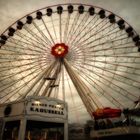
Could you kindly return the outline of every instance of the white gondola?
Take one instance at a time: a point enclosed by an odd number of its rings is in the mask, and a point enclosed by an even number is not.
[[[140,138],[140,128],[135,126],[121,126],[119,127],[113,128],[101,130],[92,130],[90,133],[90,137],[94,140],[112,140],[110,139],[118,140],[116,139],[123,140],[128,140],[132,139],[135,140],[139,140]]]
[[[140,108],[136,108],[132,109],[124,109],[123,112],[124,116],[119,118],[112,118],[96,120],[94,126],[94,130],[93,128],[90,132],[90,137],[94,140],[112,140],[110,139],[117,140],[128,140],[132,139],[135,140],[139,140],[140,138]],[[125,120],[123,117],[125,116]],[[139,105],[136,106],[139,107]],[[123,118],[123,121],[122,119]]]

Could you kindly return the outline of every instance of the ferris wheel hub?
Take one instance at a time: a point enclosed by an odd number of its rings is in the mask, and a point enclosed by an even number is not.
[[[51,54],[55,56],[56,57],[60,57],[61,58],[65,57],[65,56],[68,52],[68,46],[63,43],[58,43],[56,44],[52,47]]]

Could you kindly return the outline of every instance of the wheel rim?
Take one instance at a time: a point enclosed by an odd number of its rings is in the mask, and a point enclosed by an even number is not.
[[[139,51],[140,51],[139,45],[140,45],[139,37],[136,32],[128,23],[118,16],[111,12],[95,6],[76,4],[69,5],[68,3],[64,5],[58,5],[41,9],[27,15],[14,23],[1,35],[0,64],[0,77],[1,97],[0,102],[3,103],[24,98],[31,95],[48,96],[58,98],[67,101],[69,105],[69,109],[70,121],[85,120],[90,118],[79,95],[67,70],[60,59],[51,54],[52,47],[59,43],[68,46],[68,53],[61,57],[61,59],[66,59],[72,70],[76,72],[80,79],[92,92],[90,95],[93,100],[97,98],[102,105],[104,107],[108,106],[120,108],[130,107],[134,107],[134,102],[140,97],[140,55]]]

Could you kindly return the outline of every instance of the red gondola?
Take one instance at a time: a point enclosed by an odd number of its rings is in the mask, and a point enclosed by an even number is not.
[[[99,119],[110,118],[120,117],[121,115],[121,111],[122,113],[121,109],[114,109],[109,107],[105,107],[107,108],[98,109],[94,112],[91,114],[93,115],[95,119]]]

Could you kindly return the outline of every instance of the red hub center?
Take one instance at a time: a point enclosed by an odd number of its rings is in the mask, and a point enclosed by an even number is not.
[[[55,56],[56,57],[61,57],[61,58],[65,56],[68,52],[68,46],[63,43],[58,44],[60,43],[56,44],[52,47],[51,54]]]

